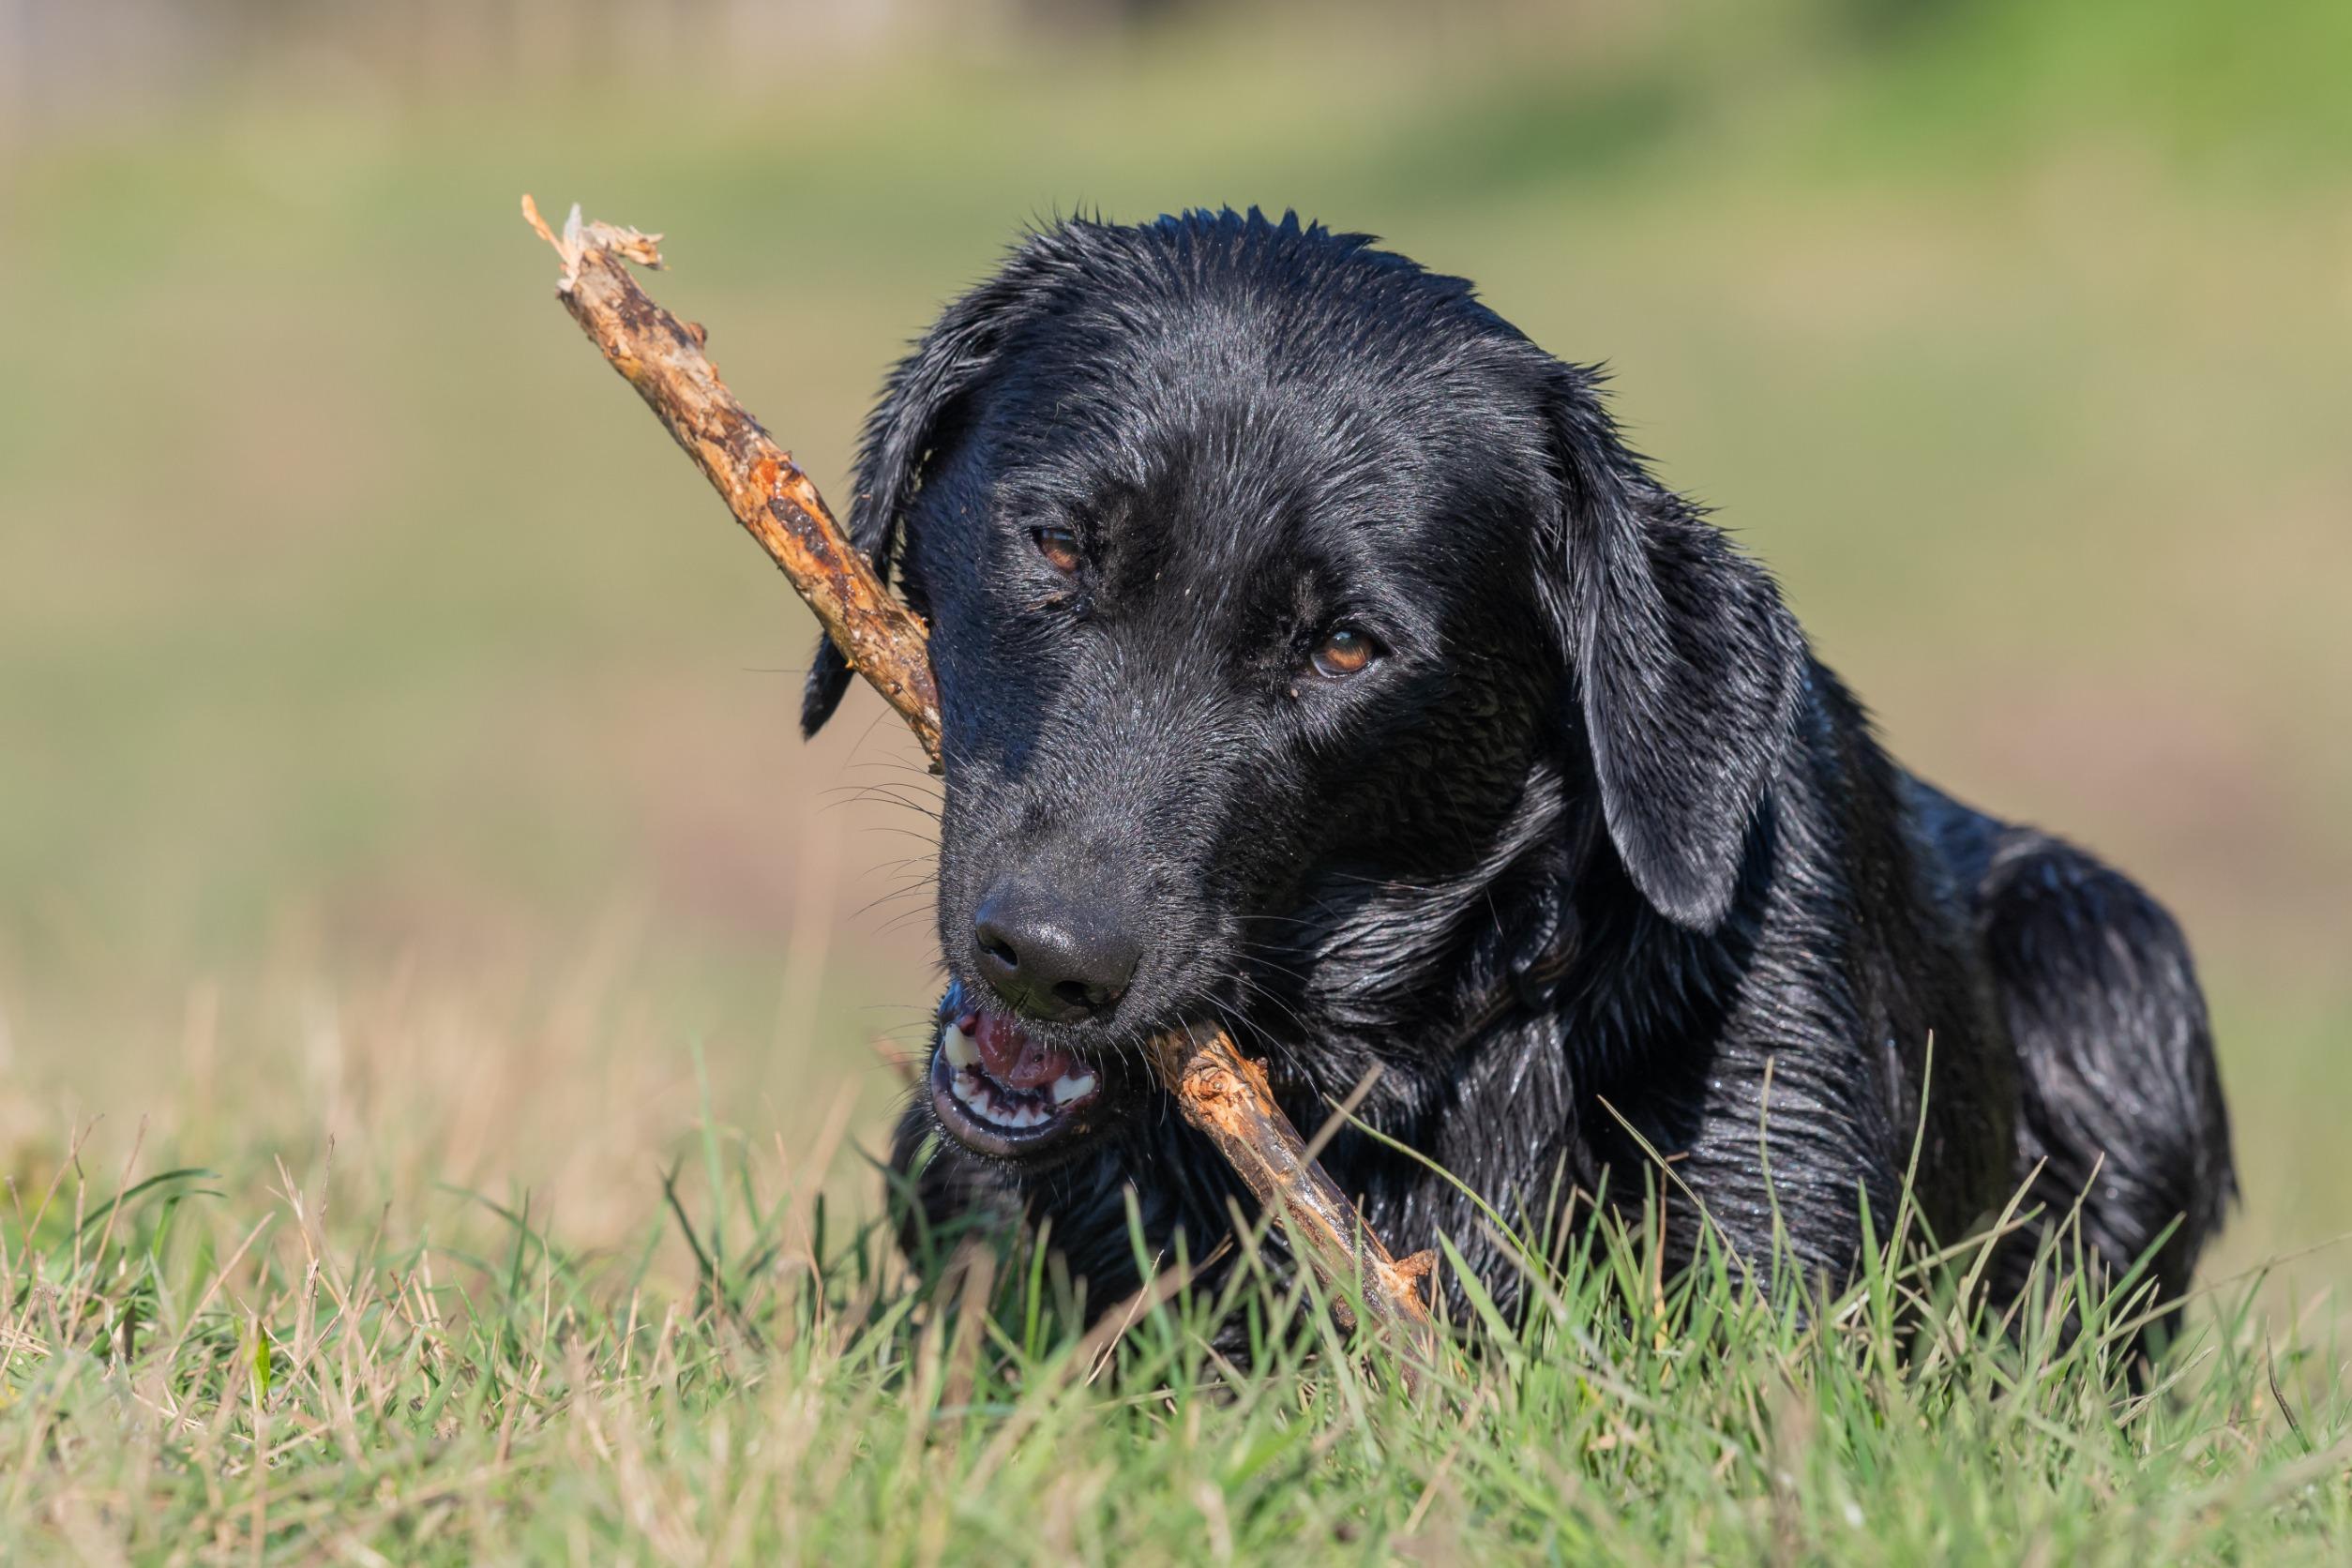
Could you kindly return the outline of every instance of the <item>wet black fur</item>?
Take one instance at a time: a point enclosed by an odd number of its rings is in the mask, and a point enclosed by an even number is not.
[[[1910,776],[1878,747],[1862,708],[1812,653],[1768,574],[1648,472],[1611,425],[1591,369],[1555,361],[1451,279],[1350,236],[1249,214],[1189,214],[1134,228],[1070,221],[1027,238],[996,277],[957,302],[893,375],[867,430],[852,520],[858,543],[932,623],[947,759],[937,907],[946,969],[968,996],[974,903],[1008,869],[1031,868],[1144,939],[1135,984],[1107,1018],[1033,1029],[1103,1065],[1109,1124],[1051,1167],[990,1165],[946,1139],[917,1183],[933,1221],[988,1206],[1044,1218],[1099,1307],[1136,1283],[1122,1192],[1132,1187],[1154,1245],[1182,1227],[1195,1259],[1227,1230],[1231,1173],[1134,1066],[1136,1042],[1182,1019],[1220,1018],[1268,1063],[1292,1120],[1309,1129],[1377,1063],[1364,1117],[1450,1168],[1507,1214],[1539,1214],[1567,1189],[1639,1197],[1655,1178],[1644,1142],[1672,1163],[1663,1225],[1672,1254],[1689,1256],[1704,1212],[1742,1259],[1768,1259],[1775,1208],[1796,1259],[1835,1280],[1855,1264],[1861,1199],[1890,1215],[1925,1106],[1918,1186],[1925,1220],[1948,1242],[1984,1223],[2037,1167],[2036,1200],[2062,1214],[2084,1190],[2086,1233],[2117,1269],[2154,1246],[2161,1289],[2177,1295],[2234,1189],[2229,1141],[2202,999],[2179,928],[2137,886],[2063,840],[1981,814]],[[1515,1286],[1466,1200],[1414,1162],[1348,1133],[1325,1163],[1399,1254],[1448,1232],[1507,1297]],[[1342,617],[1375,633],[1387,656],[1342,683],[1306,671],[1314,640]],[[805,722],[823,723],[848,677],[829,645],[810,674]],[[1033,526],[1075,529],[1089,564],[1065,579],[1033,547]],[[935,1128],[920,1095],[897,1142],[902,1168]]]

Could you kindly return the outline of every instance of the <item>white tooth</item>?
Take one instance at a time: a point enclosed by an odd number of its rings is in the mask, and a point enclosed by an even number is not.
[[[979,1061],[979,1054],[971,1037],[952,1021],[943,1028],[941,1039],[941,1048],[951,1066],[961,1068],[975,1066]]]
[[[1095,1083],[1094,1076],[1089,1073],[1074,1078],[1065,1075],[1056,1079],[1052,1085],[1052,1094],[1056,1105],[1064,1104],[1081,1097],[1093,1090]]]
[[[1020,1124],[1025,1127],[1039,1125],[1048,1120],[1048,1113],[1040,1107],[1033,1106],[1024,1108],[1020,1115]]]

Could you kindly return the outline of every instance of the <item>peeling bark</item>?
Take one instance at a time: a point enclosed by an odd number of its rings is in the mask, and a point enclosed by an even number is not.
[[[1334,1313],[1351,1327],[1350,1292],[1358,1292],[1377,1329],[1419,1357],[1426,1357],[1433,1324],[1420,1288],[1436,1260],[1431,1251],[1396,1260],[1363,1220],[1356,1208],[1316,1162],[1275,1101],[1262,1064],[1242,1055],[1225,1030],[1205,1028],[1166,1033],[1153,1042],[1153,1068],[1176,1097],[1188,1122],[1206,1135],[1286,1232],[1293,1250],[1328,1288]]]
[[[628,269],[628,263],[659,268],[658,236],[580,220],[577,207],[560,237],[550,231],[526,195],[523,216],[565,262],[557,296],[609,362],[638,392],[810,607],[838,648],[912,728],[937,767],[940,751],[940,706],[921,621],[891,596],[867,563],[852,548],[812,482],[738,402],[704,353],[705,334],[700,325],[683,323],[647,297]]]

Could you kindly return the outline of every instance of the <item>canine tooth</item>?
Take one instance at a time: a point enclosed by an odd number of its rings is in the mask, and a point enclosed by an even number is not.
[[[964,1068],[975,1066],[979,1061],[978,1051],[971,1037],[952,1021],[943,1028],[941,1038],[941,1048],[948,1063],[954,1067]]]
[[[1069,1103],[1092,1092],[1096,1084],[1093,1075],[1090,1073],[1072,1078],[1066,1075],[1056,1079],[1052,1085],[1053,1099],[1057,1105]]]

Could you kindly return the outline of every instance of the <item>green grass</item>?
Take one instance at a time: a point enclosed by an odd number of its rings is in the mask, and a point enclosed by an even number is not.
[[[2352,1537],[2352,1412],[2332,1375],[2336,1346],[2263,1327],[2249,1280],[2208,1287],[2156,1375],[2137,1386],[2121,1371],[2145,1293],[2086,1284],[2061,1230],[2008,1323],[1963,1304],[1972,1248],[1932,1258],[1904,1215],[1847,1291],[1809,1302],[1761,1299],[1718,1249],[1679,1279],[1659,1276],[1640,1240],[1608,1225],[1556,1269],[1515,1245],[1531,1308],[1507,1321],[1470,1280],[1473,1315],[1410,1393],[1388,1347],[1348,1340],[1316,1296],[1244,1270],[1217,1296],[1183,1289],[1183,1270],[1079,1334],[1074,1288],[1046,1253],[969,1243],[944,1267],[911,1275],[870,1227],[833,1226],[802,1189],[810,1173],[709,1124],[635,1244],[598,1253],[567,1249],[528,1203],[457,1193],[448,1231],[398,1234],[337,1191],[342,1173],[278,1171],[274,1203],[239,1202],[204,1169],[163,1169],[123,1189],[63,1166],[1,1226],[0,1451],[11,1456],[0,1527],[7,1555],[173,1561],[2338,1561]],[[652,1262],[664,1234],[688,1243],[691,1289],[666,1291]],[[1221,1326],[1254,1349],[1245,1370],[1211,1345]]]
[[[460,83],[401,102],[277,78],[123,128],[0,156],[0,1011],[5,1551],[12,1559],[588,1559],[1260,1556],[1998,1560],[2340,1560],[2345,1552],[2342,1287],[2352,1277],[2344,889],[2352,886],[2351,529],[2349,11],[2288,0],[2254,20],[2190,0],[1695,1],[1481,14],[1410,7],[1373,25],[1242,17],[957,59],[800,60],[775,80],[653,100]],[[2140,875],[2183,918],[2210,988],[2245,1188],[2155,1399],[2041,1340],[1890,1328],[1888,1272],[1819,1334],[1711,1280],[1672,1289],[1662,1327],[1629,1243],[1550,1283],[1560,1301],[1410,1410],[1315,1334],[1238,1380],[1212,1376],[1193,1304],[1146,1316],[1090,1384],[1048,1274],[1000,1270],[1002,1337],[925,1295],[862,1228],[881,1207],[872,1166],[931,995],[922,793],[902,738],[864,701],[809,747],[792,730],[809,624],[549,298],[551,269],[513,212],[522,191],[670,233],[659,298],[709,326],[718,364],[838,501],[855,427],[888,359],[1028,219],[1085,205],[1129,218],[1200,202],[1290,205],[1465,275],[1547,347],[1610,365],[1635,437],[1764,559],[1906,761],[1973,800],[2073,836]],[[718,1264],[718,1307],[660,1181],[678,1163],[685,1214]],[[90,1227],[109,1193],[176,1167],[220,1173],[151,1188]]]

